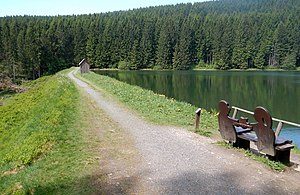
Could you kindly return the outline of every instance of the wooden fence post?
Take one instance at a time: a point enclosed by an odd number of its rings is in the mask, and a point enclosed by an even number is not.
[[[196,117],[195,126],[196,129],[199,129],[200,121],[201,110],[203,109],[199,108],[198,108],[195,113],[196,113]]]

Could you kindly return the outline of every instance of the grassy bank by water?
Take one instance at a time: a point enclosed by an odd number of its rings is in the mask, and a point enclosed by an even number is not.
[[[126,105],[131,108],[147,120],[153,122],[164,125],[171,125],[189,127],[190,129],[194,129],[195,116],[195,112],[198,108],[188,103],[180,102],[175,100],[142,88],[137,86],[133,86],[128,84],[109,77],[96,74],[92,72],[88,74],[84,74],[82,75],[77,72],[77,76],[83,79],[88,82],[96,88],[106,91],[106,94],[111,94],[120,101]],[[211,133],[216,132],[217,128],[217,119],[216,114],[212,114],[205,110],[202,110],[201,115],[200,134],[208,135]]]
[[[162,95],[156,94],[149,90],[143,89],[140,87],[130,85],[109,77],[93,73],[80,75],[77,71],[76,75],[82,79],[89,83],[109,96],[111,94],[117,99],[135,111],[146,119],[153,122],[164,125],[171,125],[187,127],[194,130],[195,113],[196,107],[190,104],[173,100]],[[198,133],[206,135],[213,134],[219,136],[218,128],[217,115],[216,113],[210,113],[204,110],[201,112],[201,127]],[[282,171],[286,168],[283,164],[276,162],[267,159],[253,154],[246,150],[245,155],[254,160],[264,163],[273,170]]]
[[[89,175],[93,166],[88,162],[95,154],[91,147],[96,145],[95,136],[89,136],[82,130],[88,125],[78,120],[81,116],[84,122],[82,106],[80,104],[79,91],[75,86],[64,74],[69,70],[58,73],[54,76],[44,77],[32,82],[29,90],[21,94],[16,95],[6,101],[4,106],[0,106],[0,194],[74,194],[91,193],[95,190],[91,185]]]

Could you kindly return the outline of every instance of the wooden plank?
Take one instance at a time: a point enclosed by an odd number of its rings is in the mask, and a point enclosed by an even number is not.
[[[260,107],[256,107],[254,113],[254,117],[257,122],[258,123],[253,124],[253,129],[255,132],[258,138],[257,145],[257,147],[259,151],[267,154],[273,156],[275,156],[275,148],[274,150],[275,142],[275,138],[276,140],[275,134],[272,128],[272,118],[268,111],[264,108],[259,106]]]
[[[239,121],[235,119],[230,117],[229,116],[230,108],[228,103],[224,100],[221,100],[219,103],[219,111],[218,118],[219,130],[221,135],[223,139],[227,140],[227,141],[235,143],[236,141],[236,134],[237,134],[234,127],[234,123],[236,123]]]
[[[238,137],[244,139],[255,142],[257,142],[258,138],[257,138],[256,134],[252,133],[241,133],[243,134],[239,134]]]
[[[251,128],[247,128],[239,127],[235,126],[235,131],[239,134],[252,131],[252,129]]]
[[[289,150],[295,147],[293,146],[295,145],[289,144],[283,144],[285,145],[276,146],[275,149],[281,151]]]

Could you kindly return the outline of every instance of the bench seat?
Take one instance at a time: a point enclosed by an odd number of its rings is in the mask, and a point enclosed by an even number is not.
[[[282,151],[287,150],[294,148],[294,145],[292,145],[292,141],[281,137],[277,137],[275,143],[275,149],[278,150]],[[258,141],[258,139],[256,135],[253,131],[247,132],[247,131],[238,134],[238,138],[244,139],[249,141],[256,142]]]
[[[257,142],[258,139],[255,133],[253,132],[248,132],[240,134],[239,133],[238,137],[249,141]]]
[[[289,150],[295,147],[293,146],[295,145],[293,145],[289,143],[288,144],[280,145],[275,147],[276,150],[280,151],[284,151]]]
[[[252,131],[252,129],[250,128],[245,128],[234,126],[235,130],[237,133],[238,134],[244,133]]]

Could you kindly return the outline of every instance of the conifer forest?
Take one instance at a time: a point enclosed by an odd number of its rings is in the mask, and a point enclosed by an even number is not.
[[[151,7],[122,11],[84,15],[60,16],[9,16],[0,18],[0,72],[12,78],[36,79],[41,76],[53,73],[77,64],[84,58],[95,68],[114,68],[134,70],[143,69],[151,69],[186,70],[198,66],[225,70],[230,69],[247,69],[252,68],[263,69],[268,68],[295,69],[300,66],[300,0],[220,0],[204,2]]]

